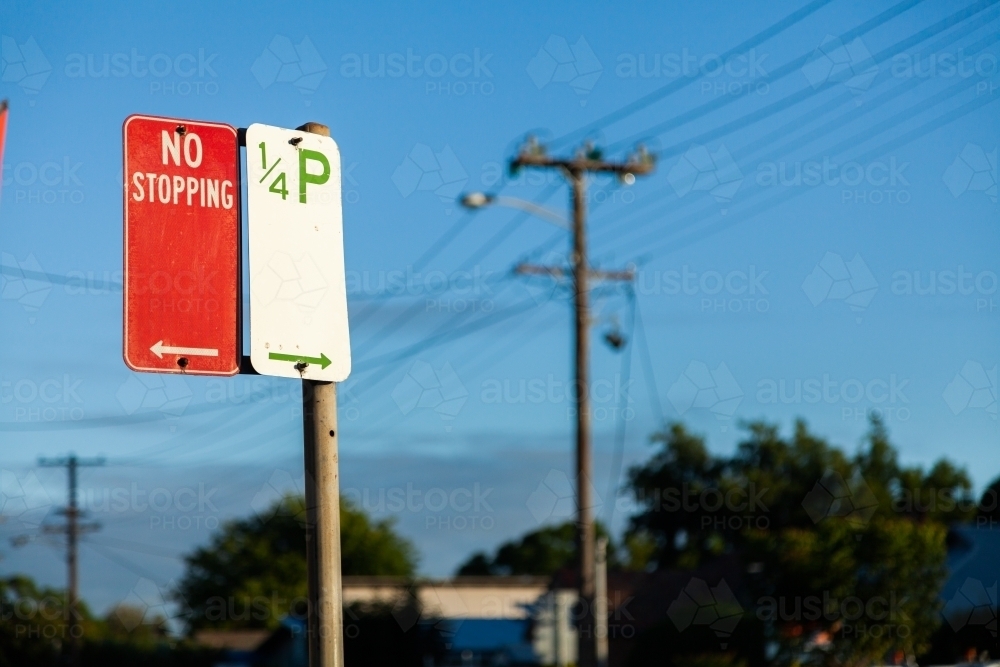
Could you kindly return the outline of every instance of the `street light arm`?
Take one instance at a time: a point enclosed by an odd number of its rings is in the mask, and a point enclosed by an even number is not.
[[[480,192],[472,192],[461,196],[459,200],[460,204],[469,209],[477,209],[492,205],[499,205],[524,211],[532,214],[563,229],[569,230],[571,227],[569,221],[562,215],[557,212],[535,203],[514,197],[493,195]]]
[[[494,203],[498,205],[519,209],[532,214],[563,229],[568,230],[570,229],[569,221],[561,214],[538,204],[525,200],[513,197],[503,196],[495,196]]]

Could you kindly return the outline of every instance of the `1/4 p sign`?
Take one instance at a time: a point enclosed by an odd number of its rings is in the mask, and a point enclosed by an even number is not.
[[[251,303],[250,308],[251,363],[256,371],[266,375],[342,382],[349,375],[351,366],[344,265],[340,154],[337,145],[331,138],[303,131],[253,124],[247,130],[247,196]]]
[[[233,375],[239,371],[240,342],[239,321],[239,264],[240,250],[238,142],[236,130],[229,125],[149,116],[133,115],[123,125],[125,191],[124,196],[124,361],[135,371],[186,373],[208,375]]]
[[[308,197],[309,185],[321,186],[329,182],[331,170],[329,159],[321,151],[301,148],[297,151],[298,163],[298,202],[302,204],[308,203]],[[278,195],[284,200],[288,198],[288,179],[286,169],[276,170],[281,161],[281,157],[277,157],[269,162],[267,156],[267,142],[262,140],[258,146],[260,153],[260,168],[266,170],[260,183],[265,183],[270,180],[267,191]],[[311,172],[309,163],[315,163]],[[314,192],[314,199],[318,196]]]

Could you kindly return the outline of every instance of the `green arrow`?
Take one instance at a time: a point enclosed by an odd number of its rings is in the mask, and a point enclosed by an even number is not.
[[[324,369],[329,366],[332,362],[325,354],[321,353],[320,357],[311,357],[299,355],[276,353],[272,352],[268,354],[269,359],[281,361],[309,363],[321,365],[321,368]]]

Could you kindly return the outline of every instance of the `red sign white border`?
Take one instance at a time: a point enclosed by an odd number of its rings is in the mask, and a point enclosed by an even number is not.
[[[242,273],[242,248],[243,244],[242,231],[243,222],[242,211],[242,157],[238,141],[239,129],[227,123],[141,114],[131,114],[125,120],[122,126],[123,164],[122,181],[123,197],[123,252],[122,303],[123,327],[122,351],[123,361],[130,370],[148,373],[194,375],[214,377],[230,377],[240,374],[243,350],[242,341],[243,334]],[[231,372],[224,373],[216,371],[178,370],[138,366],[128,358],[129,320],[125,295],[128,288],[128,245],[129,241],[128,198],[129,191],[125,163],[128,155],[127,128],[132,121],[138,119],[171,122],[181,121],[188,123],[225,129],[233,133],[234,154],[236,159],[234,193],[236,198],[237,230],[237,277],[236,298],[237,302],[236,333],[236,363]]]

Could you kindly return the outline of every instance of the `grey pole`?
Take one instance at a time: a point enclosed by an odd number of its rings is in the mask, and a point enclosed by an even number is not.
[[[306,539],[309,595],[307,630],[310,667],[343,667],[344,663],[339,490],[339,467],[336,383],[302,379],[303,425],[307,517]],[[309,122],[296,129],[329,137],[329,128],[323,124]]]

